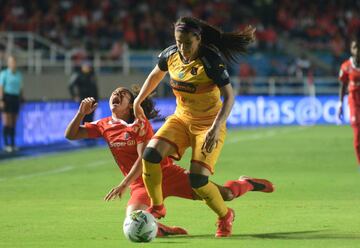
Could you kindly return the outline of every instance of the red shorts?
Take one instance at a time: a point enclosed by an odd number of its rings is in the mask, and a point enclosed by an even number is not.
[[[194,198],[193,193],[188,176],[187,170],[179,166],[173,165],[162,169],[163,177],[162,185],[163,195],[164,199],[170,196],[174,196],[182,198],[189,199],[193,200]],[[140,204],[151,206],[151,201],[147,193],[146,189],[144,185],[139,183],[131,186],[130,198],[127,205]]]

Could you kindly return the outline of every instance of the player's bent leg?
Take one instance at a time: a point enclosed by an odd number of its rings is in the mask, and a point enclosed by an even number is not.
[[[217,230],[215,236],[218,237],[227,237],[231,235],[232,231],[232,223],[234,219],[234,211],[226,206],[218,188],[214,183],[208,181],[208,176],[197,174],[190,173],[189,176],[191,185],[193,189],[201,198],[205,200],[206,204],[218,215]]]
[[[190,173],[189,175],[190,181],[190,183],[193,189],[201,198],[205,200],[206,204],[220,217],[221,217],[225,216],[227,212],[227,208],[221,195],[217,187],[213,183],[208,181],[208,176]]]
[[[198,196],[205,200],[206,204],[220,217],[225,216],[227,212],[227,208],[221,195],[219,190],[215,184],[209,181],[208,177],[211,173],[208,169],[200,164],[192,162],[190,169],[189,178],[190,184],[192,188]]]
[[[243,195],[249,191],[253,190],[253,185],[247,181],[245,180],[229,180],[231,181],[227,181],[224,185],[224,187],[232,192],[233,198],[229,200],[231,200],[237,198]]]
[[[228,187],[226,185],[222,186],[217,184],[213,182],[211,182],[215,184],[218,189],[224,201],[230,201],[234,199],[235,197],[233,191]]]
[[[231,236],[232,232],[232,224],[235,218],[235,213],[233,209],[229,208],[227,214],[223,217],[218,219],[217,224],[217,230],[215,236],[218,238]]]
[[[175,226],[170,227],[158,222],[158,230],[157,237],[160,237],[174,235],[186,235],[188,234],[187,230],[181,227]]]
[[[161,154],[154,148],[150,147],[146,147],[143,154],[143,161],[142,159],[143,167],[143,172],[142,177],[148,193],[151,199],[153,205],[159,206],[163,204],[162,185],[161,186],[162,180],[162,173],[160,163],[162,159]]]
[[[274,191],[275,190],[275,186],[269,181],[265,179],[254,178],[246,176],[241,176],[238,181],[246,181],[252,185],[253,187],[254,188],[250,191],[258,191],[266,193],[270,193]]]

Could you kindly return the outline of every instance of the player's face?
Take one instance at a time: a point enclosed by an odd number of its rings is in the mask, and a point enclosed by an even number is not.
[[[112,112],[117,113],[121,113],[130,110],[131,106],[130,100],[131,102],[131,96],[128,90],[127,90],[123,88],[118,88],[114,91],[113,91],[110,97],[109,101],[109,105]]]
[[[200,41],[201,41],[200,37],[190,32],[189,33],[176,31],[175,34],[176,45],[177,45],[179,51],[185,60],[189,61],[195,58],[197,54],[198,48],[199,50]]]
[[[351,44],[350,51],[351,49],[351,54],[352,56],[357,58],[358,61],[360,58],[360,42],[354,41],[352,41]]]

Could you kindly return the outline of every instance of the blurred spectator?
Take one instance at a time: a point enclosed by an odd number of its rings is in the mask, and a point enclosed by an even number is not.
[[[69,91],[71,96],[73,100],[79,102],[87,97],[93,97],[97,102],[98,98],[98,90],[96,76],[91,66],[90,62],[86,61],[82,63],[82,64],[80,69],[71,76],[69,87]],[[84,122],[92,122],[94,117],[94,112],[84,117]]]
[[[181,15],[192,15],[220,27],[225,31],[241,28],[249,24],[256,26],[258,42],[254,44],[254,50],[279,51],[279,41],[284,40],[296,44],[304,49],[311,50],[316,55],[321,56],[323,52],[334,57],[328,60],[329,64],[334,63],[334,68],[338,64],[345,51],[342,43],[347,44],[349,35],[360,29],[360,1],[356,0],[307,1],[303,0],[296,1],[288,0],[268,1],[270,0],[250,1],[213,1],[209,0],[199,1],[180,0],[176,1],[144,0],[134,1],[130,0],[114,1],[80,0],[76,1],[68,0],[51,1],[35,0],[31,1],[21,0],[2,0],[0,11],[0,31],[28,31],[35,32],[68,49],[76,48],[76,61],[80,61],[97,49],[117,58],[121,52],[117,42],[122,39],[132,49],[158,49],[172,44],[172,31],[171,27],[176,19]]]
[[[127,44],[122,41],[123,40],[118,40],[113,43],[110,51],[108,57],[112,60],[120,60],[122,58],[124,51],[128,50],[127,49]]]
[[[306,56],[307,55],[303,54],[298,58],[296,60],[296,75],[298,78],[302,78],[307,77],[311,66],[311,62],[310,61]]]
[[[13,56],[9,56],[7,62],[8,68],[4,70],[0,73],[0,109],[2,110],[3,132],[4,144],[4,148],[6,152],[13,152],[17,150],[15,143],[16,131],[16,124],[20,107],[20,105],[23,100],[23,78],[21,72],[17,68],[16,60]]]
[[[331,40],[330,45],[330,47],[333,57],[332,69],[334,74],[336,75],[337,71],[343,60],[343,55],[345,51],[345,42],[343,38],[342,38],[340,34],[336,34]]]
[[[315,88],[313,80],[313,73],[310,60],[303,53],[296,61],[296,77],[300,79],[303,84],[304,88],[304,94],[309,94],[310,96],[314,96],[315,94]]]

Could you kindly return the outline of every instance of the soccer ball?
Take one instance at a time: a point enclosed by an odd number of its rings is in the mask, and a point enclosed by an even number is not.
[[[149,213],[145,211],[141,210],[135,210],[129,215],[125,218],[123,226],[123,231],[126,238],[133,242],[149,242],[153,240],[156,236],[158,228],[157,223],[154,217]]]

